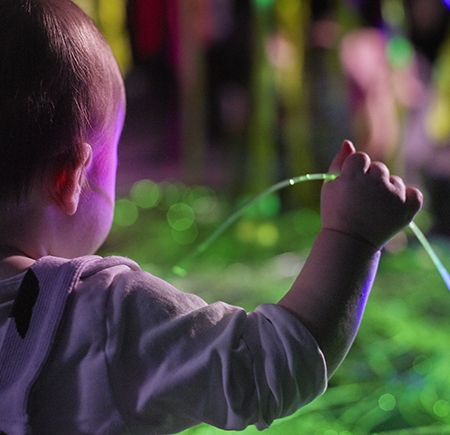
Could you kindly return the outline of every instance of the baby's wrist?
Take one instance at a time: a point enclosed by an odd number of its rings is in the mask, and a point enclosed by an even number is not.
[[[338,235],[349,238],[354,241],[363,246],[373,251],[374,253],[381,250],[382,246],[377,246],[369,240],[365,238],[357,233],[353,233],[343,230],[327,227],[323,227],[321,231],[327,233]]]

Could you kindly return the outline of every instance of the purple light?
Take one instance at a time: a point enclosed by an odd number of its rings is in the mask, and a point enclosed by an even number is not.
[[[448,8],[450,9],[450,0],[443,0],[444,5]]]

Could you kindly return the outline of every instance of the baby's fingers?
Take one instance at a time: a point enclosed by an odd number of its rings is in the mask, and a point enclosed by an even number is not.
[[[347,176],[351,178],[358,177],[367,173],[372,163],[370,157],[366,153],[360,152],[355,152],[346,159],[342,166],[341,170],[341,174],[345,174]]]
[[[423,204],[423,195],[419,189],[412,187],[407,187],[405,193],[405,203],[407,206],[410,220],[412,220],[417,213],[421,208]]]
[[[393,188],[396,193],[402,201],[404,205],[405,217],[408,221],[408,223],[413,219],[417,212],[421,209],[423,201],[423,196],[421,192],[416,188],[410,187],[406,187],[403,181],[400,177],[396,176],[390,176],[389,178],[390,184]]]
[[[355,149],[352,143],[348,140],[344,140],[342,144],[341,148],[337,155],[334,158],[331,164],[328,172],[332,174],[339,174],[345,161],[350,155],[355,153]]]

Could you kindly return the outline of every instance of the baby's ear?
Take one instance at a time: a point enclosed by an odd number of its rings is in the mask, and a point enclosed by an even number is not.
[[[92,149],[90,145],[86,143],[82,143],[82,157],[78,165],[74,168],[66,166],[57,171],[53,180],[52,187],[52,198],[63,211],[69,215],[73,215],[77,210],[81,193],[85,179],[85,175],[86,169],[90,162],[92,157]]]

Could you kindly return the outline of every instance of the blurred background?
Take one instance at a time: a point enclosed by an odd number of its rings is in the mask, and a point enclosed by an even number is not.
[[[386,163],[390,170],[425,192],[425,206],[416,219],[445,265],[450,266],[450,1],[434,0],[76,0],[101,29],[119,63],[126,83],[128,114],[120,143],[116,211],[112,232],[100,253],[128,255],[139,262],[143,268],[172,282],[182,290],[197,293],[207,301],[224,300],[250,310],[262,302],[276,302],[289,287],[305,259],[320,224],[318,216],[320,182],[308,182],[267,194],[247,209],[213,241],[208,237],[245,203],[279,181],[305,174],[325,172],[344,138],[351,139],[357,148]],[[328,392],[314,403],[270,428],[267,434],[343,435],[384,434],[450,434],[450,295],[430,259],[408,230],[387,245],[361,331],[346,361],[332,379]],[[220,433],[217,429],[204,425],[186,432],[200,435]],[[252,427],[244,432],[256,433]]]

